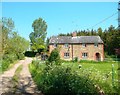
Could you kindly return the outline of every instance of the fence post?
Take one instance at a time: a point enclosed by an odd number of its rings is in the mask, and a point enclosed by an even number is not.
[[[112,64],[112,85],[114,88],[114,64]]]

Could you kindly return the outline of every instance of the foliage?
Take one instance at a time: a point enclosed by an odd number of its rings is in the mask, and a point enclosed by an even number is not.
[[[48,59],[49,62],[55,62],[56,64],[60,62],[60,57],[58,49],[54,49],[51,53]]]
[[[80,76],[77,74],[78,73],[74,71],[73,72],[71,67],[65,67],[54,65],[53,66],[47,65],[42,69],[43,68],[40,68],[42,64],[37,65],[37,69],[35,65],[36,64],[35,62],[31,64],[30,67],[32,75],[38,87],[38,89],[42,91],[44,93],[42,94],[49,95],[77,95],[83,93],[98,93],[95,87],[94,86],[93,82],[89,77],[85,76]]]
[[[0,64],[2,67],[2,69],[3,71],[7,69],[11,63],[12,63],[16,60],[18,59],[22,59],[24,58],[24,54],[23,53],[28,49],[29,45],[29,41],[28,41],[22,37],[16,32],[15,31],[14,27],[15,29],[14,21],[10,18],[4,18],[6,17],[2,18],[2,35],[0,35],[2,39],[2,55],[3,59],[1,63]]]
[[[27,51],[23,54],[25,54],[25,56],[30,57],[35,57],[35,56],[37,52],[31,51]]]
[[[49,51],[49,42],[50,38],[47,38],[46,43],[46,51]]]
[[[45,44],[44,44],[47,32],[46,34],[47,26],[46,22],[41,18],[39,18],[37,19],[32,23],[32,27],[34,31],[35,32],[31,32],[29,36],[29,37],[31,41],[31,49],[33,50],[44,49],[45,48]]]
[[[74,62],[78,62],[78,57],[75,57],[73,61]]]
[[[14,81],[18,82],[19,77],[20,75],[20,71],[21,73],[22,67],[24,65],[20,65],[16,70],[14,75],[13,78]]]
[[[58,92],[63,95],[67,93],[63,93],[69,91],[70,93],[68,94],[72,93],[73,95],[77,95],[75,93],[73,94],[72,91],[74,92],[73,90],[80,92],[79,94],[84,92],[83,89],[87,92],[91,92],[94,90],[98,92],[102,91],[104,94],[108,95],[113,93],[117,94],[118,90],[119,92],[118,85],[118,74],[117,70],[118,68],[118,64],[114,62],[108,63],[110,62],[97,62],[91,61],[90,63],[87,61],[83,61],[83,62],[79,64],[77,61],[76,63],[70,62],[62,62],[62,64],[60,65],[46,65],[39,62],[34,61],[31,65],[30,63],[30,70],[34,80],[38,86],[38,88],[46,94],[49,93],[49,94],[52,93],[53,95],[57,93]],[[112,70],[111,66],[113,63],[115,67],[114,68],[114,87],[112,84]],[[88,91],[88,89],[86,90],[85,86],[86,87],[91,87],[90,88],[90,90]],[[79,68],[79,66],[80,65],[83,67]],[[71,89],[71,91],[70,91],[66,89]],[[73,89],[69,88],[72,86]],[[95,86],[96,90],[94,89]],[[79,91],[78,89],[79,87]],[[71,85],[68,85],[69,84]],[[94,87],[93,86],[94,84]],[[63,88],[65,89],[62,89]],[[55,92],[52,92],[53,91]]]

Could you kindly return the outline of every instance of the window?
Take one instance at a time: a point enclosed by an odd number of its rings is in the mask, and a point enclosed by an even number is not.
[[[98,44],[96,43],[95,42],[94,47],[98,47]]]
[[[88,53],[82,53],[82,58],[87,58],[88,57]]]
[[[52,45],[55,47],[53,48],[57,48],[57,44]]]
[[[67,48],[69,47],[69,44],[64,44],[64,47]]]
[[[83,42],[82,47],[86,47],[86,43],[85,45]]]
[[[70,56],[70,54],[68,53],[64,53],[64,58],[69,58]]]

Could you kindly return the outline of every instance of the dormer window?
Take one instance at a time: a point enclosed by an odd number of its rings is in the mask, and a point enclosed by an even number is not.
[[[67,48],[69,47],[69,44],[64,44],[64,47]]]
[[[82,47],[86,47],[86,44],[84,43],[83,42]]]
[[[53,48],[57,48],[57,44],[52,45],[55,47]]]
[[[96,43],[95,42],[94,47],[98,47],[98,43]]]

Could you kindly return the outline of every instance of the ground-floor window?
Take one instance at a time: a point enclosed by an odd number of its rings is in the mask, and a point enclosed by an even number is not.
[[[82,58],[85,59],[88,57],[88,53],[82,53]]]
[[[69,58],[70,56],[71,55],[67,52],[65,53],[64,54],[64,58]]]

